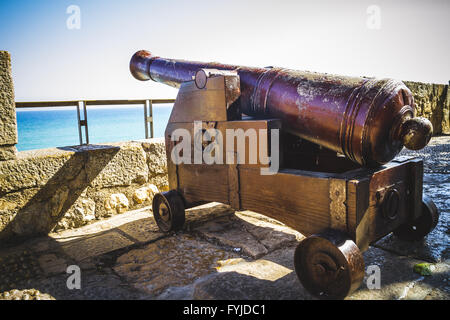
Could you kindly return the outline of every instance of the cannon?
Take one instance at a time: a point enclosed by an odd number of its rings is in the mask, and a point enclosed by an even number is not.
[[[376,79],[336,76],[278,68],[253,68],[213,63],[192,62],[180,60],[165,59],[153,56],[147,51],[139,51],[132,58],[130,68],[134,77],[140,80],[153,80],[178,88],[183,82],[191,81],[199,69],[236,70],[240,80],[240,97],[235,106],[238,114],[243,113],[250,116],[279,118],[282,122],[284,129],[304,139],[345,155],[350,159],[364,166],[372,166],[386,163],[393,159],[404,146],[410,149],[421,149],[428,143],[432,134],[432,125],[427,119],[414,117],[413,98],[410,91],[402,82],[391,79]],[[201,71],[201,76],[206,77],[205,73]]]
[[[364,277],[364,261],[361,253],[372,243],[392,232],[403,240],[417,240],[431,232],[438,222],[439,213],[433,202],[422,194],[423,174],[423,160],[415,158],[396,157],[403,147],[416,150],[425,147],[432,135],[432,125],[427,119],[416,117],[412,92],[399,80],[358,77],[348,77],[271,67],[259,68],[161,58],[141,49],[133,55],[130,62],[130,70],[135,79],[156,81],[179,89],[165,133],[169,183],[169,190],[155,195],[152,205],[154,217],[159,228],[165,232],[181,230],[185,221],[185,209],[209,202],[225,203],[237,210],[251,210],[276,219],[306,236],[295,249],[294,264],[298,279],[308,291],[319,298],[330,299],[344,298],[359,287]]]

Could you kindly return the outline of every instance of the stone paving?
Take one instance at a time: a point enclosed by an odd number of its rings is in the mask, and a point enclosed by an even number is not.
[[[150,207],[131,211],[72,230],[68,230],[33,239],[16,246],[0,249],[0,299],[307,299],[315,299],[302,287],[294,271],[293,258],[295,247],[304,236],[274,220],[250,211],[235,212],[226,205],[213,203],[188,210],[185,228],[178,233],[166,234],[160,233],[153,219]],[[367,266],[376,265],[380,268],[381,288],[370,290],[366,286],[367,274],[360,288],[346,299],[450,299],[449,225],[450,211],[450,136],[434,137],[428,147],[418,153],[403,151],[403,155],[418,154],[425,159],[424,193],[432,198],[441,211],[439,226],[422,241],[406,242],[389,235],[378,241],[363,254]],[[67,283],[72,274],[65,272],[70,265],[79,266],[81,273],[81,289],[68,289]],[[432,276],[421,276],[413,271],[415,265],[422,262],[431,263]]]

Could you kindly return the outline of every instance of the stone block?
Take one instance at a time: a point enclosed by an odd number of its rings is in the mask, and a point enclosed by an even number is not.
[[[104,188],[118,186],[128,186],[133,183],[140,184],[144,183],[148,181],[148,168],[146,162],[146,155],[142,147],[139,143],[112,143],[109,147],[116,147],[115,151],[111,150],[111,154],[109,159],[105,155],[106,150],[103,150],[99,153],[91,153],[91,161],[87,162],[86,169],[90,181],[90,186],[95,188],[102,187]]]
[[[56,179],[58,172],[63,173],[60,170],[64,171],[65,180],[72,180],[79,172],[83,165],[83,157],[75,157],[75,152],[71,151],[60,150],[55,148],[43,149],[20,152],[16,160],[13,160],[0,162],[0,194],[12,192],[28,188],[41,187],[47,184],[52,178]]]
[[[11,61],[10,54],[6,51],[0,51],[0,146],[4,146],[13,147],[13,145],[17,144],[17,131],[15,105],[14,90],[11,69]]]
[[[105,206],[106,210],[110,213],[122,213],[128,210],[129,204],[128,198],[123,194],[121,193],[115,193],[117,194],[112,194],[107,200],[106,198]]]
[[[11,146],[0,146],[0,161],[10,160],[15,158],[17,154],[17,150],[15,146],[13,145]]]
[[[149,184],[148,186],[144,186],[135,190],[133,194],[133,199],[137,204],[141,204],[145,202],[146,201],[151,201],[153,198],[155,194],[159,192],[158,188],[153,184]]]
[[[149,174],[151,177],[163,174],[167,174],[167,165],[166,152],[165,147],[164,138],[155,138],[153,139],[149,139],[141,140],[142,146],[147,155],[147,162],[149,169]]]
[[[440,84],[435,84],[405,81],[407,86],[413,93],[417,115],[425,117],[430,120],[433,125],[434,134],[450,133],[450,118],[449,120],[450,105],[448,95],[448,85]]]
[[[80,227],[86,224],[95,219],[95,212],[96,204],[92,199],[80,197],[77,200],[57,224],[53,231],[56,231]]]

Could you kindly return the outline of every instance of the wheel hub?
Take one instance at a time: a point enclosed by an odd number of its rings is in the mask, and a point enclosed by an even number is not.
[[[362,256],[357,247],[351,240],[341,241],[335,241],[326,234],[321,236],[317,235],[309,237],[301,242],[297,248],[294,257],[295,268],[299,279],[305,288],[313,294],[321,298],[330,299],[342,298],[358,287],[362,280],[364,275],[364,262]]]
[[[160,206],[159,211],[160,216],[162,219],[162,220],[166,221],[166,222],[170,220],[169,208],[165,205],[167,204],[162,203]]]

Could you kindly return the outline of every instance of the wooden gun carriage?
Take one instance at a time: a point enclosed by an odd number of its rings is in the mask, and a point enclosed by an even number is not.
[[[165,137],[170,191],[159,193],[153,198],[153,215],[160,229],[165,232],[180,230],[185,222],[185,209],[209,202],[218,202],[226,204],[237,210],[251,210],[275,219],[307,236],[297,247],[294,257],[295,270],[303,286],[314,295],[326,299],[343,298],[359,287],[364,277],[364,261],[361,253],[372,243],[392,232],[402,239],[415,240],[427,235],[437,224],[438,212],[432,201],[422,196],[423,172],[423,161],[415,158],[397,158],[383,165],[372,167],[365,167],[337,152],[301,138],[285,129],[281,120],[275,117],[244,117],[233,108],[241,93],[239,75],[231,71],[200,69],[192,79],[182,83],[165,132]],[[200,127],[200,153],[216,142],[212,136],[207,139],[202,138],[211,129],[222,136],[222,146],[232,143],[234,152],[223,151],[219,156],[220,160],[210,164],[201,159],[201,163],[195,162],[196,132]],[[279,133],[279,166],[278,171],[263,175],[261,170],[267,170],[271,163],[250,163],[250,153],[266,145],[272,157],[277,150],[270,150],[273,129]],[[184,142],[191,147],[186,158],[191,161],[177,162],[173,158],[180,150],[174,148],[183,141],[174,135],[177,129],[184,129],[193,139]],[[259,132],[254,138],[246,137],[244,147],[239,149],[234,136],[226,136],[229,129],[246,132],[250,129]]]

